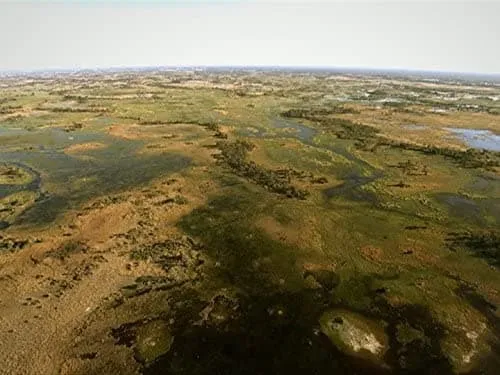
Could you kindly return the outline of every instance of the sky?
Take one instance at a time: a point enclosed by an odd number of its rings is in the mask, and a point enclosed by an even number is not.
[[[486,73],[500,73],[500,1],[483,2],[472,0],[466,2],[436,1],[319,1],[201,1],[109,1],[7,2],[0,0],[0,71],[13,70],[69,69],[146,66],[198,66],[202,65],[247,66],[299,66],[404,69]]]

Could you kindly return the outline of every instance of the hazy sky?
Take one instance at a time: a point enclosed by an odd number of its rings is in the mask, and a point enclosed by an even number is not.
[[[500,0],[487,2],[388,1],[326,1],[318,2],[308,1],[287,3],[280,1],[153,1],[148,3],[125,1],[60,1],[56,3],[37,2],[9,3],[0,0],[0,70],[23,70],[53,68],[85,68],[119,66],[194,65],[272,65],[398,68],[493,73],[500,73]]]

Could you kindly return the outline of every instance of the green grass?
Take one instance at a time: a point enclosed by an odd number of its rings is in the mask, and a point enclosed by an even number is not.
[[[279,294],[314,294],[321,287],[304,278],[305,266],[331,270],[341,280],[326,298],[326,303],[385,320],[397,346],[416,346],[428,358],[442,358],[439,341],[460,342],[458,323],[473,330],[488,317],[456,291],[463,285],[472,285],[488,298],[494,298],[500,282],[498,267],[498,233],[486,234],[482,230],[493,230],[500,221],[496,201],[500,196],[497,153],[457,150],[442,144],[417,145],[409,141],[389,139],[392,116],[423,116],[432,106],[443,106],[444,101],[431,98],[434,91],[408,80],[399,86],[386,80],[380,90],[376,79],[342,81],[335,77],[291,75],[242,75],[234,88],[181,87],[191,77],[186,74],[150,76],[146,73],[125,78],[90,78],[87,86],[77,88],[74,82],[39,83],[5,89],[0,108],[0,128],[17,127],[32,129],[78,125],[61,141],[39,131],[21,135],[0,133],[3,150],[21,152],[43,171],[43,187],[62,201],[46,201],[47,207],[33,212],[49,224],[53,217],[44,215],[52,210],[76,209],[94,197],[141,186],[167,173],[199,167],[175,154],[135,155],[140,146],[153,146],[178,123],[193,124],[203,131],[172,139],[176,147],[200,139],[218,155],[218,161],[204,160],[204,177],[220,187],[175,224],[179,230],[203,243],[203,253],[213,265],[199,288],[208,291],[213,284],[242,294],[251,300],[266,300]],[[107,148],[84,153],[93,158],[85,161],[59,152],[76,138],[106,131],[110,125],[139,124],[149,138],[135,142],[106,136]],[[169,269],[164,257],[187,246],[165,242],[137,245],[130,255],[134,261],[152,261]],[[282,114],[316,130],[314,139],[301,142],[297,135],[272,125]],[[87,250],[82,243],[67,241],[49,255],[62,260]],[[487,121],[499,105],[484,98],[461,100],[460,104],[481,104],[478,121]],[[410,104],[384,105],[375,100],[393,96],[411,100],[411,91],[423,95]],[[239,131],[249,128],[264,130],[270,137],[243,137]],[[353,187],[328,199],[323,190],[344,184]],[[181,192],[170,197],[175,205],[186,207],[193,202]],[[22,184],[30,181],[21,172],[14,179],[0,170],[0,185],[10,179]],[[28,146],[43,146],[57,153],[60,159],[40,155]],[[20,197],[33,205],[34,196],[11,195],[1,201],[2,208]],[[60,110],[66,108],[106,108],[105,114]],[[230,83],[236,82],[233,76],[221,74],[207,77]],[[314,184],[307,175],[326,178],[326,184]],[[265,218],[277,228],[260,226],[260,219]],[[24,112],[22,116],[8,118],[13,110]],[[351,182],[371,178],[367,183],[356,185]],[[465,113],[447,113],[448,120]],[[481,87],[459,89],[482,92]],[[186,177],[187,185],[200,183]],[[170,335],[163,349],[171,344]],[[347,104],[338,102],[346,96]],[[221,142],[222,133],[229,138]],[[47,110],[30,112],[39,107]]]

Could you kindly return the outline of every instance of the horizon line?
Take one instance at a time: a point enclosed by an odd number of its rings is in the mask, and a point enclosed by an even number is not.
[[[243,69],[281,69],[285,70],[290,69],[331,70],[343,71],[382,72],[418,73],[479,76],[496,77],[500,78],[500,72],[495,73],[491,72],[464,71],[444,70],[435,70],[423,68],[383,67],[349,66],[319,65],[295,65],[251,64],[247,65],[241,64],[228,65],[220,64],[182,64],[178,65],[116,65],[88,67],[65,67],[17,69],[0,69],[0,74],[4,74],[8,73],[13,74],[42,73],[61,73],[91,71],[120,71],[144,69],[202,69],[206,68]]]

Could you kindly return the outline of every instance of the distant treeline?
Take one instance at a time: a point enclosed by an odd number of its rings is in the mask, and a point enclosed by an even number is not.
[[[102,107],[93,107],[83,108],[63,107],[37,107],[34,109],[44,111],[49,111],[59,113],[89,113],[87,112],[94,113],[99,113],[110,112],[110,109]]]

